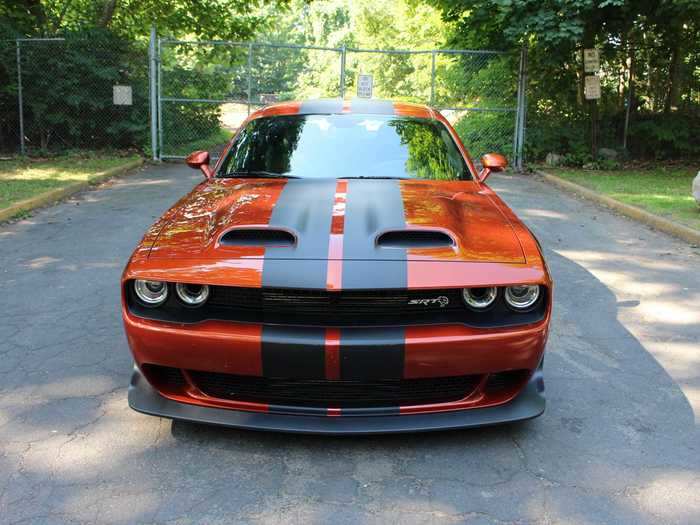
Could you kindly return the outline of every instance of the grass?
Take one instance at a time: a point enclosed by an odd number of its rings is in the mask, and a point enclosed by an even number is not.
[[[0,210],[15,203],[35,196],[50,190],[63,187],[81,181],[86,181],[106,170],[137,159],[137,155],[126,156],[91,154],[70,155],[41,159],[15,158],[8,160],[0,160]]]
[[[692,195],[692,181],[697,173],[697,168],[677,168],[631,169],[608,171],[597,171],[563,168],[545,170],[562,178],[594,190],[624,203],[634,205],[656,214],[700,230],[700,209]]]

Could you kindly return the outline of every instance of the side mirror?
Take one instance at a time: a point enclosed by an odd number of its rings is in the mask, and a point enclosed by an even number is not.
[[[210,179],[213,177],[213,173],[210,167],[210,154],[206,151],[195,151],[186,157],[185,161],[188,166],[194,169],[200,169],[208,181]]]
[[[488,153],[481,157],[482,170],[479,176],[479,181],[482,182],[493,172],[500,172],[505,170],[508,165],[508,161],[503,155],[496,153]]]

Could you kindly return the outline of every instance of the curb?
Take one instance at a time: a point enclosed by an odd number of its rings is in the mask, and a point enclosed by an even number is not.
[[[700,231],[648,212],[636,206],[623,203],[612,198],[600,194],[590,189],[548,173],[538,170],[533,170],[536,174],[542,177],[548,182],[555,186],[566,191],[575,193],[598,204],[609,208],[621,214],[638,221],[657,230],[676,237],[696,245],[700,245]]]
[[[144,160],[140,158],[118,166],[114,167],[99,173],[86,181],[82,181],[70,184],[70,185],[45,192],[38,195],[18,202],[0,210],[0,222],[6,221],[21,213],[26,212],[42,207],[46,206],[113,177],[121,175],[129,171],[142,165]]]

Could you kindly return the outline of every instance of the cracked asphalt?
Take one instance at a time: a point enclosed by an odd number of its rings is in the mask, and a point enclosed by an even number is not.
[[[125,397],[131,363],[119,313],[119,276],[130,253],[148,225],[200,179],[196,173],[178,165],[162,165],[110,183],[13,224],[0,225],[0,523],[469,523],[700,524],[700,250],[565,194],[527,176],[493,176],[491,183],[540,238],[556,282],[554,317],[544,368],[549,408],[543,417],[521,424],[477,430],[412,435],[338,438],[257,433],[170,422],[132,412]]]

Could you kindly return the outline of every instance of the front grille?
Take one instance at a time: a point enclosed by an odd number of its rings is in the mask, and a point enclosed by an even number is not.
[[[211,286],[209,299],[202,307],[194,308],[185,306],[178,299],[172,283],[168,299],[158,308],[145,306],[137,299],[131,280],[126,289],[128,306],[131,313],[145,319],[189,324],[209,320],[217,320],[250,323],[301,326],[344,327],[398,326],[457,323],[484,328],[523,325],[542,321],[546,312],[547,293],[543,289],[536,307],[527,312],[516,312],[506,305],[501,291],[492,307],[484,311],[475,311],[466,307],[462,298],[462,288],[421,290],[391,289],[327,291],[322,289],[258,288]]]
[[[414,320],[418,321],[464,310],[459,291],[454,289],[421,291],[411,290],[381,290],[329,292],[322,290],[259,288],[212,287],[208,305],[225,308],[243,315],[249,315],[261,322],[310,325],[329,323],[342,326],[363,325],[392,324],[405,323]]]
[[[361,380],[289,379],[242,376],[212,372],[190,371],[190,376],[198,388],[207,395],[223,399],[290,406],[328,408],[370,408],[429,404],[456,401],[464,398],[471,394],[479,383],[480,376],[476,375],[448,377],[392,380]]]

